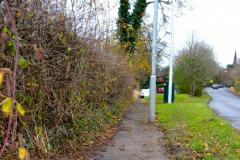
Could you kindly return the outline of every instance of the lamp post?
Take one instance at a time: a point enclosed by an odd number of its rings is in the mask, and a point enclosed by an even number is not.
[[[172,2],[172,7],[171,14],[172,12],[171,19],[171,49],[170,53],[169,66],[169,81],[168,86],[169,84],[168,89],[168,103],[172,103],[172,93],[173,87],[172,89],[173,85],[173,63],[174,47],[174,0]]]
[[[152,45],[152,49],[151,68],[150,85],[150,98],[149,102],[150,106],[149,111],[149,122],[154,122],[155,120],[155,108],[156,84],[156,61],[157,43],[157,33],[158,27],[157,29],[158,19],[158,0],[154,0],[154,11],[153,24],[153,28]]]

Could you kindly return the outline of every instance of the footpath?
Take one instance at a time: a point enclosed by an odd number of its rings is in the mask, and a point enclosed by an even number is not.
[[[148,108],[144,104],[139,101],[134,104],[135,105],[130,106],[130,109],[122,123],[119,128],[119,130],[110,142],[105,146],[101,152],[97,153],[95,157],[89,160],[168,160],[167,155],[165,147],[164,149],[163,134],[159,128],[156,124],[151,124],[147,122]]]

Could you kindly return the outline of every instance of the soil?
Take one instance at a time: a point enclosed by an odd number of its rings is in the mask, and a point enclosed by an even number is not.
[[[148,107],[139,100],[134,105],[130,106],[130,111],[126,114],[126,118],[124,119],[122,123],[119,127],[119,131],[115,135],[111,141],[105,146],[104,146],[102,150],[94,155],[97,155],[88,160],[168,160],[167,155],[166,149],[164,147],[163,134],[157,124],[151,124],[147,122],[148,114]]]

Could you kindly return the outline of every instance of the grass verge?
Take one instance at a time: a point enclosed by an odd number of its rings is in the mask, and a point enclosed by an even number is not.
[[[205,95],[199,98],[192,98],[189,96],[184,94],[176,95],[176,102],[173,104],[162,104],[162,95],[157,95],[157,103],[156,112],[158,119],[159,123],[165,134],[166,140],[166,144],[169,149],[169,151],[173,153],[175,159],[196,159],[215,160],[224,159],[233,160],[240,159],[240,134],[236,129],[232,128],[229,122],[217,116],[208,106],[209,96]]]

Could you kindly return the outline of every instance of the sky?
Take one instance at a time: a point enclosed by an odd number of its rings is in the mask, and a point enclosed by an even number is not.
[[[181,49],[185,44],[186,40],[188,40],[192,32],[196,33],[199,39],[203,40],[213,47],[217,60],[221,66],[225,66],[228,64],[232,64],[235,51],[236,49],[239,58],[240,56],[240,4],[240,0],[226,0],[228,1],[220,0],[189,0],[193,9],[184,11],[184,15],[181,16],[175,19],[175,50]]]
[[[228,64],[232,64],[234,56],[236,49],[239,59],[240,57],[240,4],[240,0],[188,0],[188,5],[193,9],[184,9],[182,15],[175,18],[175,34],[174,38],[175,44],[175,50],[176,52],[185,46],[186,41],[188,40],[193,32],[197,35],[198,39],[204,41],[212,47],[213,47],[216,59],[220,65],[224,67]],[[110,0],[115,6],[112,15],[116,20],[117,16],[117,11],[119,0],[115,1]],[[151,24],[153,13],[153,3],[147,7],[147,14],[150,15],[149,20]],[[170,37],[166,38],[170,45]],[[132,4],[137,0],[131,0]],[[163,63],[167,66],[167,61]],[[170,29],[167,30],[170,31]]]

